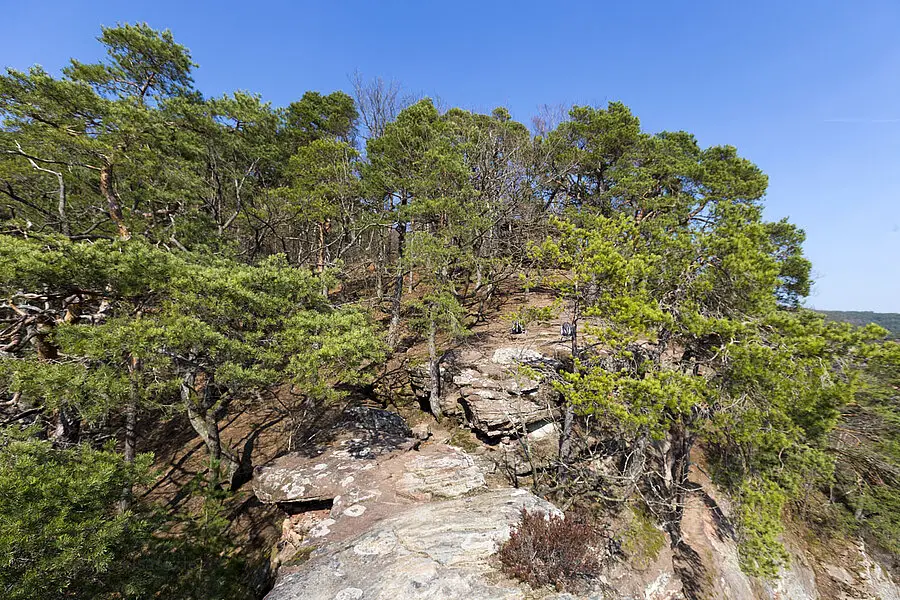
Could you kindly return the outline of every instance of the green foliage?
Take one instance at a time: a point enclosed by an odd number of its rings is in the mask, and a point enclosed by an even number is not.
[[[306,146],[318,140],[329,139],[339,140],[349,144],[355,136],[358,117],[358,111],[352,98],[343,92],[336,92],[324,96],[317,92],[306,92],[299,101],[291,103],[285,110],[286,127],[284,133],[292,150]]]
[[[120,456],[109,449],[96,450],[86,445],[65,449],[54,449],[49,442],[35,439],[5,429],[0,431],[0,587],[5,598],[27,600],[35,598],[91,598],[105,586],[108,574],[125,570],[128,558],[146,535],[146,523],[132,512],[117,512],[116,506],[124,486],[144,479],[151,457],[143,456],[133,465],[126,464]]]
[[[183,491],[193,498],[194,509],[172,515],[166,508],[139,503],[123,513],[118,506],[123,486],[149,481],[151,456],[142,454],[134,464],[126,464],[122,457],[110,449],[95,449],[85,444],[61,450],[24,432],[6,428],[0,431],[0,586],[4,598],[30,600],[34,598],[59,599],[141,599],[155,597],[190,600],[251,599],[257,595],[247,584],[247,567],[230,537],[226,493],[197,479]]]
[[[169,29],[159,32],[144,24],[132,25],[128,23],[114,27],[101,27],[102,32],[98,40],[106,47],[109,60],[107,64],[85,64],[73,59],[71,66],[64,71],[72,80],[88,82],[103,92],[125,98],[138,98],[141,102],[148,94],[159,97],[174,96],[185,93],[192,87],[191,69],[195,66],[187,49],[176,43]]]
[[[513,312],[506,316],[506,320],[511,323],[519,322],[523,328],[535,323],[549,321],[557,317],[561,309],[561,302],[556,301],[550,305],[545,307],[540,307],[524,306],[518,310]]]
[[[219,446],[217,416],[233,399],[248,398],[289,378],[298,390],[316,398],[331,399],[341,396],[336,386],[363,381],[362,368],[380,356],[381,346],[366,315],[350,306],[333,308],[320,293],[330,277],[289,266],[283,256],[273,255],[254,265],[200,255],[166,252],[138,240],[88,243],[53,237],[16,238],[0,235],[0,246],[9,250],[0,260],[0,290],[14,300],[36,294],[47,300],[44,309],[30,308],[36,317],[59,322],[42,337],[62,357],[49,359],[22,349],[21,355],[0,360],[0,372],[11,391],[20,393],[22,401],[44,409],[75,408],[83,419],[96,420],[131,403],[143,406],[177,406],[186,411],[216,463],[224,451],[229,472],[235,470],[238,458]],[[101,314],[67,323],[67,315]],[[180,388],[182,394],[176,401],[170,394]]]
[[[686,481],[692,444],[700,442],[713,451],[719,481],[741,499],[742,564],[748,571],[772,576],[786,555],[779,541],[781,509],[814,474],[827,474],[832,467],[824,445],[855,390],[854,368],[866,358],[865,346],[877,333],[829,324],[811,312],[796,309],[809,290],[809,262],[802,255],[803,232],[787,222],[764,223],[758,201],[765,189],[766,177],[729,147],[699,149],[692,137],[682,133],[644,134],[626,107],[614,103],[606,110],[575,107],[566,122],[541,140],[571,166],[566,194],[554,189],[556,197],[566,199],[562,218],[550,218],[555,231],[530,251],[537,265],[546,269],[539,282],[558,290],[579,330],[573,339],[574,369],[556,385],[577,414],[591,418],[601,432],[632,455],[629,468],[643,464],[648,441],[668,449],[658,469],[670,469],[674,484],[655,479],[653,468],[622,474],[653,491],[663,506],[675,506],[663,519],[679,522],[680,487]]]
[[[465,322],[465,311],[455,296],[448,292],[428,293],[420,300],[411,301],[409,305],[413,313],[409,325],[420,332],[426,332],[432,327],[446,331],[452,338],[459,339],[465,337],[469,332]]]
[[[604,426],[615,432],[624,439],[634,439],[644,432],[654,439],[663,439],[668,431],[671,420],[691,413],[692,409],[705,399],[707,392],[703,381],[685,374],[668,371],[649,372],[644,374],[630,375],[626,372],[610,372],[603,369],[583,370],[576,364],[576,372],[565,375],[565,381],[557,386],[568,401],[582,414],[594,415]]]
[[[349,144],[329,138],[316,140],[301,148],[289,161],[289,172],[293,177],[294,185],[291,191],[302,204],[297,209],[304,217],[317,222],[339,217],[341,213],[341,202],[348,202],[357,196],[358,181],[354,178],[355,164],[358,154]]]
[[[898,352],[883,329],[834,323],[863,317],[896,331],[891,315],[828,313],[829,320],[801,307],[812,283],[803,230],[785,220],[767,223],[762,216],[767,176],[730,146],[703,147],[686,131],[647,133],[626,105],[574,106],[554,129],[541,122],[535,137],[501,107],[486,115],[455,108],[442,112],[427,98],[401,110],[395,89],[372,88],[358,107],[347,94],[310,92],[283,108],[245,91],[207,99],[193,87],[192,55],[166,31],[126,24],[101,30],[105,59],[96,63],[73,62],[56,77],[37,66],[0,75],[0,387],[16,410],[39,418],[31,438],[3,433],[1,463],[3,584],[10,597],[26,597],[43,579],[50,597],[244,597],[251,592],[235,580],[242,563],[230,546],[219,467],[237,468],[240,459],[218,439],[218,424],[234,402],[253,402],[281,383],[315,400],[334,400],[368,379],[368,367],[387,357],[376,324],[359,305],[390,299],[388,340],[393,346],[402,320],[428,344],[432,411],[439,417],[441,344],[461,338],[494,307],[510,281],[530,270],[525,289],[551,289],[558,297],[549,308],[525,307],[510,317],[523,324],[560,317],[573,327],[571,368],[556,383],[583,444],[560,444],[560,480],[585,447],[604,448],[623,473],[587,484],[631,495],[640,487],[674,538],[678,533],[692,450],[700,443],[708,453],[716,480],[737,499],[743,568],[770,577],[787,556],[779,543],[782,516],[799,494],[827,484],[855,531],[869,533],[888,549],[900,549],[900,420],[897,416]],[[134,419],[150,410],[183,411],[210,451],[211,485],[183,490],[203,497],[198,511],[167,519],[136,503],[143,516],[111,509],[147,459],[128,466],[108,450],[64,438],[40,440],[69,419],[101,429],[110,419],[126,421],[125,454],[134,453]],[[114,571],[125,557],[137,561],[144,578]],[[361,153],[357,123],[379,125]],[[588,480],[574,477],[559,489],[574,489]]]
[[[872,345],[852,404],[847,408],[839,426],[830,435],[829,446],[836,459],[835,473],[832,488],[845,515],[843,520],[850,531],[867,534],[889,552],[900,552],[900,427],[898,412],[900,406],[900,344],[889,341]]]
[[[154,529],[154,535],[146,540],[143,546],[134,549],[131,559],[131,572],[118,574],[121,580],[116,582],[107,593],[109,598],[121,597],[136,600],[152,597],[161,597],[182,600],[214,600],[218,599],[251,600],[259,595],[250,583],[252,565],[242,556],[232,537],[230,511],[226,503],[229,494],[196,478],[184,490],[192,499],[193,509],[172,514],[158,507],[148,507],[147,519]]]
[[[783,531],[781,515],[788,498],[779,485],[765,480],[755,479],[744,483],[738,496],[739,500],[738,513],[741,525],[741,542],[738,548],[740,556],[742,570],[749,574],[772,578],[776,576],[780,568],[790,557],[778,539]]]

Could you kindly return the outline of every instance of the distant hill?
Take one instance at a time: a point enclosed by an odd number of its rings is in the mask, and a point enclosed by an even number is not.
[[[900,313],[877,313],[869,311],[830,311],[820,310],[819,312],[823,314],[828,318],[833,320],[847,322],[859,326],[863,326],[870,323],[874,323],[890,331],[893,338],[900,339]]]

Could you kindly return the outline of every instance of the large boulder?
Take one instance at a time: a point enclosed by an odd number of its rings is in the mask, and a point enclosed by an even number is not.
[[[278,504],[288,513],[282,527],[282,542],[278,560],[285,563],[302,550],[306,552],[326,542],[335,542],[355,536],[401,508],[433,500],[456,498],[485,487],[484,475],[470,456],[458,448],[442,444],[429,444],[419,447],[420,441],[405,437],[406,424],[395,415],[356,411],[354,419],[342,419],[344,430],[327,445],[312,452],[288,454],[256,469],[253,482],[254,493],[261,502]],[[366,448],[360,447],[361,439],[370,445]]]
[[[499,347],[482,353],[474,350],[449,353],[442,362],[441,405],[444,414],[451,415],[463,414],[466,424],[479,434],[488,438],[523,435],[545,426],[558,417],[558,394],[550,383],[561,363],[528,347]],[[410,369],[409,376],[414,390],[423,402],[428,393],[427,366]]]
[[[412,507],[379,522],[357,537],[324,549],[306,563],[301,570],[280,579],[265,600],[324,600],[345,599],[387,600],[520,600],[526,597],[523,587],[499,575],[489,563],[489,559],[508,536],[522,509],[558,513],[556,508],[527,491],[507,488],[483,493],[475,496],[424,504]]]

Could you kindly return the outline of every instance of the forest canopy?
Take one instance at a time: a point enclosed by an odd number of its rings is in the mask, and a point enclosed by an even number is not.
[[[9,69],[0,77],[0,586],[5,598],[143,598],[151,585],[173,598],[254,597],[255,592],[233,568],[223,509],[253,467],[248,449],[229,447],[220,437],[221,424],[248,407],[275,404],[284,385],[303,403],[334,403],[377,380],[392,352],[417,340],[427,345],[432,413],[440,419],[439,360],[451,345],[498,311],[499,301],[514,286],[551,292],[570,324],[572,361],[556,384],[565,418],[554,483],[556,493],[618,501],[640,492],[657,522],[677,545],[691,460],[702,449],[719,484],[737,501],[743,569],[772,577],[787,558],[779,537],[788,518],[810,519],[841,531],[870,532],[890,552],[900,547],[900,469],[897,380],[900,350],[876,324],[856,328],[802,308],[812,282],[802,229],[787,220],[767,222],[763,213],[768,177],[733,146],[704,147],[685,131],[649,133],[626,105],[573,106],[560,119],[537,118],[529,128],[500,107],[486,115],[405,96],[394,83],[356,78],[352,93],[308,91],[283,108],[242,90],[212,98],[195,89],[191,53],[166,31],[128,24],[101,29],[105,60],[87,64],[74,59],[60,74]],[[208,470],[185,494],[201,499],[202,510],[172,516],[137,492],[155,478],[141,435],[172,421],[183,423],[206,448]],[[618,460],[618,478],[576,476],[597,444]],[[219,566],[197,557],[220,556]]]

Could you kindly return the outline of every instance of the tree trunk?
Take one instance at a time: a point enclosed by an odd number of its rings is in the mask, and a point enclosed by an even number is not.
[[[325,244],[326,222],[322,222],[318,223],[318,246],[317,253],[316,272],[320,274],[324,272],[325,268]]]
[[[130,464],[134,462],[136,454],[136,432],[137,414],[140,395],[140,373],[141,365],[139,360],[133,358],[131,369],[130,393],[128,403],[125,412],[125,425],[124,446],[123,453],[125,461]]]
[[[668,487],[664,500],[667,508],[666,527],[674,546],[681,542],[681,535],[680,527],[684,511],[684,501],[686,496],[690,465],[690,454],[693,444],[693,437],[687,433],[687,429],[683,421],[679,420],[670,426],[669,438],[670,443],[669,450],[664,456],[664,467],[667,471]]]
[[[57,424],[52,437],[56,445],[71,446],[77,444],[80,438],[80,418],[75,408],[63,404],[59,409],[57,415]]]
[[[66,404],[61,404],[57,411],[57,422],[51,437],[56,445],[69,446],[79,443],[80,435],[80,416],[75,408]],[[59,351],[57,346],[51,341],[50,334],[53,328],[53,321],[45,321],[38,324],[34,340],[35,347],[38,359],[42,362],[56,361],[59,357]]]
[[[125,409],[125,423],[123,457],[127,464],[133,465],[136,457],[136,431],[138,404],[140,397],[140,383],[139,376],[142,365],[138,359],[132,358],[129,365],[130,385],[129,399]],[[122,513],[130,508],[133,492],[131,484],[125,484],[119,507]]]
[[[573,360],[579,357],[578,337],[579,303],[577,298],[578,288],[578,284],[576,281],[575,286],[575,290],[576,298],[573,302],[571,337],[571,352]]]
[[[69,223],[66,210],[66,192],[62,173],[58,172],[52,172],[57,176],[59,185],[57,210],[60,221],[60,230],[63,235],[68,236],[71,234]]]
[[[436,325],[433,317],[429,319],[428,338],[428,348],[430,361],[429,366],[430,383],[429,406],[432,413],[439,421],[443,416],[440,402],[441,398],[441,382],[440,363],[437,355],[436,342]]]
[[[321,275],[325,272],[326,258],[326,247],[325,242],[326,238],[326,234],[329,228],[328,220],[318,223],[318,245],[316,261],[316,273]],[[321,292],[323,297],[328,298],[328,289],[326,280],[323,276],[320,280],[322,288]]]
[[[62,172],[53,170],[39,166],[35,159],[27,156],[23,151],[18,142],[16,144],[20,153],[27,158],[32,167],[39,171],[54,175],[57,179],[58,183],[58,196],[57,211],[60,221],[60,230],[63,235],[69,236],[71,232],[66,211],[66,191]]]
[[[387,261],[387,243],[384,235],[378,234],[378,247],[374,264],[375,275],[376,297],[379,303],[383,300],[384,294],[384,289],[383,274],[384,266]],[[376,234],[373,230],[373,236]]]
[[[398,273],[396,277],[394,294],[392,299],[391,308],[391,317],[388,330],[388,346],[392,349],[396,347],[398,340],[400,320],[402,291],[403,289],[403,274],[402,269],[398,264]]]
[[[221,474],[220,468],[224,465],[226,478],[230,480],[231,476],[238,470],[239,462],[232,453],[222,447],[215,410],[216,400],[213,396],[212,387],[212,382],[206,381],[202,395],[202,399],[199,403],[196,398],[200,395],[195,388],[196,373],[189,373],[184,376],[181,386],[181,394],[191,425],[207,447],[210,457],[211,471],[217,476]]]
[[[624,480],[624,486],[620,497],[627,499],[633,494],[644,471],[646,461],[647,449],[649,442],[649,434],[645,432],[639,435],[632,445],[628,453],[624,458],[622,465],[622,476]]]
[[[388,344],[390,348],[394,349],[398,341],[403,285],[404,274],[402,261],[406,231],[406,222],[401,222],[397,224],[398,240],[397,267],[397,273],[395,283],[394,295],[392,299],[391,314],[391,318],[388,330]],[[401,203],[405,206],[405,200]]]
[[[100,188],[101,192],[107,201],[108,209],[111,218],[115,223],[118,229],[119,238],[123,240],[129,240],[131,235],[125,223],[118,196],[114,188],[111,179],[112,166],[108,164],[100,170]]]

